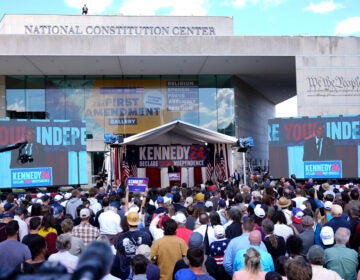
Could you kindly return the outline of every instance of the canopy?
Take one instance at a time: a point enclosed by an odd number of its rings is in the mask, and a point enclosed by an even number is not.
[[[218,143],[229,144],[235,144],[238,139],[234,137],[230,136],[207,129],[196,126],[179,120],[174,121],[166,124],[143,132],[124,139],[123,145],[140,145],[157,144],[161,145],[184,144],[202,144],[209,143],[214,144]]]

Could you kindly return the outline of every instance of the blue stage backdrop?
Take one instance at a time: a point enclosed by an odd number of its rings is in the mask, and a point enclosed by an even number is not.
[[[282,176],[288,176],[294,173],[299,178],[317,178],[321,179],[336,178],[356,178],[360,177],[360,115],[350,115],[346,116],[312,117],[290,118],[283,118],[269,119],[268,125],[269,159],[270,172],[273,177],[278,178]]]
[[[87,184],[86,134],[86,124],[82,121],[56,120],[15,120],[1,119],[0,124],[0,167],[2,176],[0,176],[0,188],[14,188],[56,186],[83,184]]]

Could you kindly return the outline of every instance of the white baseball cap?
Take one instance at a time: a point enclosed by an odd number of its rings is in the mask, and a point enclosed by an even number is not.
[[[324,245],[332,245],[334,242],[334,232],[332,228],[328,226],[324,226],[321,230],[320,235],[321,240]]]

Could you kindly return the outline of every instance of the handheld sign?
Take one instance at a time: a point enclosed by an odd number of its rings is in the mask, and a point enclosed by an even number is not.
[[[148,185],[148,178],[128,178],[127,182],[128,186],[130,192],[144,192]]]

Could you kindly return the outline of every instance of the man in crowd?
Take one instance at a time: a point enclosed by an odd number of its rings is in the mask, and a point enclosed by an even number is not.
[[[325,256],[324,249],[318,245],[314,245],[309,248],[307,255],[307,258],[312,268],[313,279],[319,279],[336,280],[340,280],[342,279],[338,273],[332,270],[323,267],[325,262]]]
[[[183,239],[187,245],[189,240],[189,239],[193,231],[186,228],[185,226],[187,219],[184,213],[180,211],[179,213],[178,211],[174,217],[175,222],[176,220],[177,225],[176,236]]]
[[[254,227],[254,221],[252,218],[248,218],[243,222],[242,226],[243,234],[231,240],[226,249],[225,252],[223,264],[224,267],[226,272],[230,275],[232,275],[234,271],[233,269],[233,265],[236,253],[241,250],[250,248],[250,245],[249,236]],[[264,251],[267,251],[265,244],[262,241],[260,244],[260,249]]]
[[[112,268],[117,270],[114,274],[122,279],[126,279],[130,272],[130,267],[131,259],[136,255],[136,251],[139,246],[144,244],[145,245],[151,246],[151,237],[147,232],[143,231],[139,231],[137,228],[140,223],[140,218],[138,212],[129,212],[126,218],[129,230],[120,235],[116,243],[117,256],[120,256],[119,262],[119,266]]]
[[[343,227],[339,227],[335,233],[335,240],[336,244],[332,247],[325,250],[325,267],[332,270],[337,272],[343,279],[350,280],[356,280],[357,276],[358,254],[355,250],[345,247],[350,238],[350,230]]]
[[[164,237],[154,241],[151,247],[151,259],[152,263],[157,264],[160,269],[160,280],[171,280],[175,263],[186,255],[187,250],[187,246],[184,240],[175,236],[177,226],[175,221],[172,218],[164,222]]]
[[[14,209],[14,220],[18,221],[19,227],[19,238],[21,242],[23,238],[23,237],[28,234],[28,226],[24,220],[25,214],[24,216],[24,211],[21,207],[17,206]]]
[[[104,212],[100,214],[99,219],[98,217],[100,228],[100,232],[102,235],[106,235],[109,239],[110,243],[113,239],[116,234],[122,231],[122,229],[120,225],[120,219],[121,221],[120,215],[117,214],[117,210],[116,208],[112,206],[108,206],[108,207],[104,209]]]
[[[6,224],[7,240],[0,243],[0,268],[5,269],[13,270],[17,265],[25,261],[30,261],[32,257],[28,246],[18,241],[19,233],[19,225],[17,221],[13,220]]]
[[[99,235],[99,229],[91,225],[89,221],[90,217],[90,210],[87,208],[83,208],[80,212],[80,216],[81,220],[80,224],[74,227],[72,233],[73,235],[82,239],[85,247],[92,241],[96,239]]]
[[[261,242],[261,235],[260,231],[256,230],[254,230],[249,234],[250,247],[254,248],[259,251],[260,255],[260,261],[262,268],[262,270],[266,272],[275,271],[274,263],[272,257],[267,251],[261,250],[260,246]],[[244,257],[247,250],[248,249],[244,249],[239,251],[235,255],[233,271],[242,270],[245,266],[245,257]]]
[[[331,213],[332,219],[323,225],[325,226],[329,226],[333,228],[334,233],[336,233],[337,229],[341,227],[344,227],[349,229],[350,231],[351,229],[351,224],[346,219],[343,215],[343,210],[341,206],[336,204],[333,204],[331,208]]]
[[[76,211],[77,207],[80,205],[82,205],[82,201],[80,197],[80,193],[79,190],[75,189],[76,190],[73,190],[71,194],[71,198],[68,202],[66,206],[66,213],[71,215],[73,219],[77,218]]]

